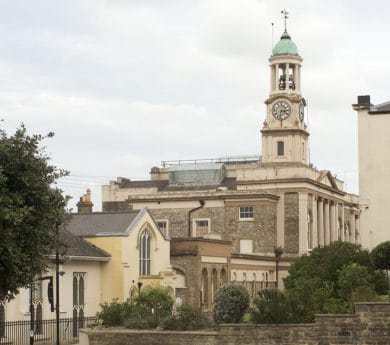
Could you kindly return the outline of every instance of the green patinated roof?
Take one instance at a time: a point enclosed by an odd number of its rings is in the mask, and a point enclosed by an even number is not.
[[[278,42],[273,49],[273,56],[278,55],[298,55],[298,50],[296,45],[291,39],[290,35],[285,31]]]

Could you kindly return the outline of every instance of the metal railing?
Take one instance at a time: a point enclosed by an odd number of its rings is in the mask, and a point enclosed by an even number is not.
[[[23,320],[21,321],[12,321],[0,322],[0,344],[15,345],[28,345],[30,342],[30,320]],[[97,323],[97,317],[85,317],[83,318],[64,318],[59,320],[60,324],[60,339],[61,343],[71,343],[77,340],[79,335],[79,329],[84,328],[91,324]],[[51,319],[49,320],[43,320],[35,321],[35,323],[39,323],[39,327],[34,327],[36,331],[39,328],[39,333],[36,332],[34,336],[34,344],[54,344],[56,340],[56,319]]]

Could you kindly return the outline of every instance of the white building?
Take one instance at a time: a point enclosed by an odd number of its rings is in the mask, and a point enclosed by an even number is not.
[[[358,116],[358,134],[359,156],[359,182],[361,231],[361,242],[363,247],[371,249],[382,242],[390,240],[390,227],[387,214],[390,208],[390,201],[389,201],[390,189],[390,101],[376,105],[371,104],[370,96],[359,96],[357,104],[352,105],[355,111],[356,109]]]

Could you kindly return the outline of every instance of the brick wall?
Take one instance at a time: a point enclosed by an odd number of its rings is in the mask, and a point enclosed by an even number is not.
[[[317,315],[315,323],[295,325],[254,325],[242,324],[220,325],[218,331],[180,332],[158,331],[110,330],[82,330],[80,336],[80,345],[126,345],[130,344],[145,345],[191,345],[195,344],[210,345],[234,345],[238,344],[255,345],[372,345],[390,345],[390,303],[356,303],[355,314],[339,315]]]

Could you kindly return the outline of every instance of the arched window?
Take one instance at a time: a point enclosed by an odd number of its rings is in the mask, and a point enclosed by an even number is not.
[[[213,304],[215,296],[218,288],[217,279],[217,272],[215,268],[212,270],[211,277],[211,301]]]
[[[256,292],[256,275],[257,274],[253,273],[252,280],[251,293],[252,291],[252,298],[255,298]]]
[[[141,235],[140,240],[139,253],[140,261],[140,265],[139,272],[140,270],[140,275],[150,275],[150,269],[151,255],[150,251],[151,245],[151,239],[149,234],[146,229],[145,229]]]
[[[221,271],[221,285],[223,285],[227,283],[227,273],[225,269],[223,268]]]
[[[78,336],[78,331],[80,328],[84,328],[84,319],[85,297],[85,285],[86,273],[82,272],[74,272],[73,275],[73,336],[76,337]]]
[[[202,271],[201,278],[201,283],[200,300],[201,306],[203,310],[208,310],[209,296],[209,290],[208,277],[208,273],[206,268],[205,267]]]
[[[1,301],[0,302],[0,338],[4,337],[5,335],[5,308]]]

